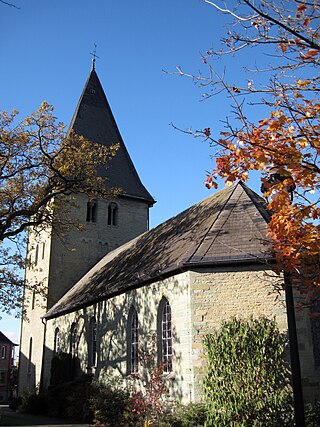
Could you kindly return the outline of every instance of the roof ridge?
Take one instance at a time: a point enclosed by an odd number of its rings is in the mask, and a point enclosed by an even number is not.
[[[267,223],[271,220],[272,212],[267,208],[267,204],[266,200],[246,185],[243,181],[239,181],[239,183],[246,193],[250,199],[254,204],[260,213]],[[261,204],[262,202],[264,206],[262,208]],[[258,203],[257,199],[261,202],[261,203]]]

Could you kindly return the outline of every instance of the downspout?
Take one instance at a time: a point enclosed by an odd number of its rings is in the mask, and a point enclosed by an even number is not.
[[[292,283],[289,272],[284,271],[284,281],[285,289],[286,307],[289,339],[290,355],[291,364],[292,382],[294,402],[294,408],[296,427],[305,427],[305,418],[304,411],[303,394],[301,376],[301,371],[299,353],[297,335],[294,303]]]

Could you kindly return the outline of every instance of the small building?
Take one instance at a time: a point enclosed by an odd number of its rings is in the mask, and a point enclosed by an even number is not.
[[[15,344],[0,331],[0,403],[3,404],[8,402],[8,401],[13,395],[15,387],[14,384],[14,373],[16,368],[14,362],[14,352],[16,344]]]

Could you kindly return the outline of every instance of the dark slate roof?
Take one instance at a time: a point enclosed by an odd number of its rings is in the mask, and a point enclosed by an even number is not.
[[[0,343],[2,344],[6,344],[14,346],[16,346],[19,344],[15,344],[0,331]]]
[[[234,264],[240,262],[264,262],[273,258],[267,254],[266,237],[266,225],[270,217],[263,199],[251,190],[244,183],[239,182],[218,192],[210,197],[138,237],[106,255],[48,311],[45,317],[50,318],[90,305],[100,300],[107,299],[175,272],[196,267],[224,264]]]
[[[112,187],[121,188],[124,196],[140,199],[151,205],[155,202],[142,183],[126,148],[119,131],[103,89],[93,65],[72,119],[70,126],[78,135],[81,135],[93,142],[101,144],[106,146],[110,146],[116,143],[120,143],[120,147],[115,157],[112,159],[105,175],[108,177],[108,186]]]

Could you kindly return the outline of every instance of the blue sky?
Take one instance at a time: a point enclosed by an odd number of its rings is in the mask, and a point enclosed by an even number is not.
[[[200,0],[77,0],[11,0],[22,9],[17,9],[0,4],[0,45],[2,62],[0,85],[0,109],[5,110],[19,109],[22,118],[36,109],[44,99],[55,106],[55,113],[59,120],[69,124],[91,67],[91,53],[95,42],[97,47],[96,69],[125,143],[144,185],[158,202],[150,211],[150,221],[152,227],[158,224],[211,194],[204,186],[205,172],[213,167],[210,157],[211,151],[208,144],[199,139],[195,139],[173,129],[170,122],[183,129],[191,127],[195,130],[210,127],[216,136],[223,127],[222,121],[230,112],[230,100],[220,96],[201,102],[201,90],[189,79],[166,74],[162,70],[173,71],[178,64],[186,71],[195,74],[203,67],[199,53],[212,48],[219,49],[221,36],[225,33],[225,18]],[[241,68],[254,58],[248,53],[217,62],[216,67],[220,72],[225,66],[229,80],[237,84],[244,84],[249,77]],[[4,316],[0,323],[0,329],[13,339],[17,339],[18,322]],[[249,185],[258,192],[259,180],[250,180]]]

